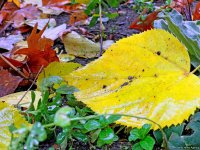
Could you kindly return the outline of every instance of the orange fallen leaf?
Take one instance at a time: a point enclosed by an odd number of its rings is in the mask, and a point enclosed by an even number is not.
[[[193,20],[200,20],[200,3],[199,1],[196,5],[193,15]]]
[[[70,15],[70,19],[69,24],[72,25],[73,25],[77,22],[83,21],[87,19],[88,17],[83,10],[79,10],[74,12]]]
[[[148,14],[144,20],[142,18],[141,20],[141,15],[135,19],[132,23],[129,28],[134,29],[141,31],[145,31],[153,28],[153,23],[155,19],[156,21],[157,17],[157,16],[160,11],[161,10],[158,10],[153,12],[149,14]],[[142,16],[145,12],[145,10],[144,10]]]
[[[55,61],[59,61],[55,51],[50,47],[53,46],[53,41],[50,39],[45,38],[41,38],[42,35],[48,24],[45,27],[45,28],[38,33],[37,32],[37,24],[36,24],[31,34],[28,38],[27,40],[28,44],[28,48],[25,48],[17,50],[14,54],[22,54],[27,55],[28,59],[28,60],[27,64],[29,68],[26,69],[30,69],[33,74],[37,74],[41,67],[41,66],[45,67],[51,62]]]

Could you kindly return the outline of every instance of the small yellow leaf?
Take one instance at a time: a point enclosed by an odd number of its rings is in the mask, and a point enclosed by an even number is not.
[[[3,150],[7,150],[10,143],[11,138],[11,134],[8,127],[12,124],[13,124],[18,128],[22,126],[23,124],[28,126],[30,125],[29,123],[25,121],[24,117],[19,113],[17,109],[16,109],[12,106],[4,102],[0,102],[0,127],[1,125],[0,132],[0,149]]]
[[[88,39],[73,31],[67,34],[63,35],[63,41],[67,54],[73,55],[78,57],[89,58],[97,57],[99,55],[100,49],[100,44],[98,43],[96,43]],[[108,47],[114,43],[112,40],[108,40],[103,42],[103,50],[107,49]]]
[[[63,41],[65,48],[66,52],[69,54],[74,55],[79,57],[90,58],[97,57],[99,53],[100,49],[100,47],[98,43],[94,43],[94,42],[84,37],[73,31],[72,32],[67,34],[63,35]]]
[[[40,87],[40,83],[41,84],[43,78],[51,76],[58,76],[62,77],[70,73],[80,67],[81,67],[81,65],[77,63],[68,62],[70,63],[62,62],[53,62],[51,63],[42,71],[38,77],[37,82],[38,87]]]
[[[23,92],[19,92],[11,94],[5,96],[0,98],[1,103],[2,102],[5,102],[11,105],[15,105],[21,100],[20,104],[23,108],[24,107],[28,108],[30,105],[32,99],[31,96],[31,91],[28,91],[27,94],[26,91],[21,91]],[[35,95],[35,98],[34,105],[36,109],[38,102],[41,97],[41,92],[39,91],[34,91]],[[26,94],[25,96],[25,92]]]
[[[189,117],[200,105],[200,79],[193,74],[189,73],[190,69],[190,61],[188,53],[186,49],[174,36],[163,30],[151,30],[120,40],[109,48],[101,58],[76,71],[73,72],[65,77],[69,84],[81,90],[74,94],[78,100],[83,102],[93,110],[100,114],[109,113],[118,113],[138,116],[148,118],[158,123],[162,127],[180,124]],[[145,120],[139,120],[134,118],[123,117],[115,123],[117,123],[133,127],[142,127],[143,124],[148,123],[152,123]],[[157,129],[158,127],[154,123],[152,128]]]
[[[60,61],[63,62],[67,62],[71,61],[75,59],[75,56],[67,54],[61,54],[59,55],[58,56]]]

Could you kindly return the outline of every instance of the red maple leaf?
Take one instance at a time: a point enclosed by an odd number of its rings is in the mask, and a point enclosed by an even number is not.
[[[157,18],[157,16],[160,11],[160,10],[153,12],[147,15],[145,19],[142,19],[141,16],[146,13],[147,10],[145,10],[141,13],[143,14],[141,15],[135,19],[132,23],[129,28],[134,29],[141,31],[145,31],[153,28],[153,24],[154,20],[158,19]]]
[[[51,39],[43,38],[41,37],[48,24],[45,27],[45,28],[38,33],[37,32],[37,24],[36,24],[33,29],[31,35],[29,36],[27,40],[28,44],[28,48],[26,48],[20,49],[14,52],[14,55],[18,54],[22,54],[27,56],[28,58],[27,64],[29,68],[28,68],[25,70],[30,69],[30,70],[33,74],[37,74],[41,67],[41,66],[45,67],[50,63],[54,61],[59,61],[55,51],[50,47],[53,46],[53,42]]]

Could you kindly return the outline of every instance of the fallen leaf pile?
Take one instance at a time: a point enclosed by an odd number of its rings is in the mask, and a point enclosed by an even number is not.
[[[151,30],[120,40],[109,48],[102,57],[86,66],[75,71],[65,77],[66,81],[71,85],[77,87],[80,91],[74,94],[79,101],[83,101],[86,105],[99,114],[110,113],[133,115],[148,118],[158,123],[162,127],[176,125],[188,119],[189,116],[194,113],[197,107],[200,107],[200,82],[199,78],[190,72],[190,61],[188,53],[186,49],[174,36],[163,30]],[[133,127],[141,127],[144,123],[152,123],[145,120],[139,120],[135,118],[123,117],[115,123]],[[155,129],[159,128],[153,123],[152,128]]]
[[[31,5],[28,5],[23,8],[19,9],[14,3],[10,3],[9,2],[5,3],[1,11],[0,12],[0,33],[4,31],[12,24],[13,24],[13,27],[18,28],[23,26],[25,19],[38,19],[40,15],[40,11],[35,7]]]
[[[12,51],[9,52],[11,53],[5,53],[1,54],[2,58],[0,58],[0,66],[8,70],[14,75],[20,76],[12,69],[14,69],[11,65],[20,70],[21,70],[22,74],[27,78],[24,79],[31,79],[33,80],[42,68],[46,67],[50,63],[55,61],[59,61],[55,51],[50,47],[53,45],[53,41],[51,39],[43,38],[41,37],[46,27],[41,31],[37,34],[37,24],[36,24],[30,36],[29,36],[27,40],[28,44],[28,48],[24,48]],[[15,77],[11,76],[8,72],[4,71],[3,73],[2,70],[0,72],[5,79],[2,83],[2,85],[5,88],[1,87],[0,92],[1,93],[4,93],[4,95],[8,94],[14,92],[17,87],[22,79],[22,77]],[[25,82],[25,86],[29,83]],[[5,58],[8,62],[4,61]],[[0,95],[0,96],[4,96],[1,94]]]

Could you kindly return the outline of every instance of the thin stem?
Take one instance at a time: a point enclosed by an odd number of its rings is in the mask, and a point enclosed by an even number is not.
[[[45,129],[46,128],[51,127],[56,125],[53,123],[51,123],[49,124],[43,125]]]
[[[19,101],[18,100],[17,107],[18,107],[20,103],[26,95],[28,92],[29,90],[30,92],[30,90],[34,84],[36,80],[43,68],[43,67],[42,65],[36,76],[34,80],[30,86],[27,90]]]
[[[27,77],[24,73],[17,69],[19,68],[16,67],[10,62],[1,54],[0,53],[0,58],[6,63],[19,74],[24,78],[27,80],[31,81],[34,85],[36,83],[32,80],[28,78],[30,77]]]
[[[99,57],[102,56],[103,50],[103,40],[102,36],[103,28],[102,15],[102,9],[101,4],[101,0],[99,0],[99,12],[100,26],[100,50]]]
[[[27,79],[29,78],[26,76],[24,75],[26,74],[24,74],[19,70],[11,63],[1,54],[0,53],[0,58],[12,68],[24,78]]]
[[[194,74],[199,68],[200,70],[200,64],[199,66],[195,68],[191,73],[190,71],[190,74]]]

